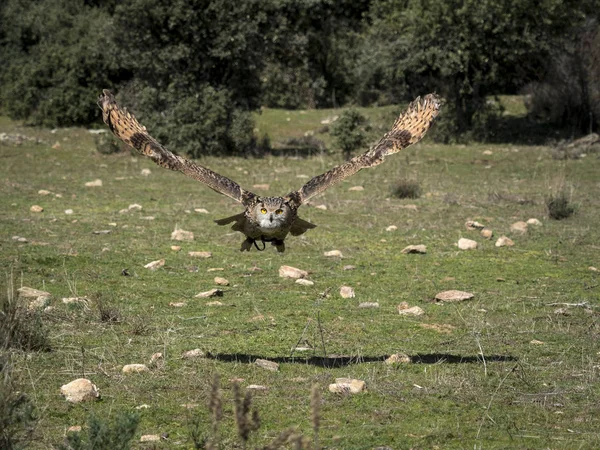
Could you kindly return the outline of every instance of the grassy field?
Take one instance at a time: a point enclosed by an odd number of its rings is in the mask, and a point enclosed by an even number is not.
[[[41,316],[49,331],[51,352],[10,352],[17,381],[36,406],[40,418],[30,448],[48,448],[61,444],[68,426],[85,425],[92,413],[106,419],[126,410],[139,412],[141,419],[133,445],[137,448],[193,448],[190,431],[197,422],[202,434],[209,434],[211,420],[206,406],[214,374],[220,375],[225,414],[220,428],[221,448],[238,447],[232,408],[232,383],[266,386],[252,397],[263,424],[250,440],[250,447],[264,446],[288,426],[312,439],[310,392],[317,383],[322,396],[320,444],[329,449],[414,448],[596,448],[600,439],[599,273],[588,267],[600,267],[600,160],[596,154],[577,160],[555,161],[548,147],[501,145],[443,146],[426,141],[390,158],[378,168],[363,171],[313,201],[328,208],[302,207],[300,216],[319,226],[299,238],[289,238],[284,256],[274,251],[239,253],[242,236],[212,222],[242,210],[240,206],[191,180],[153,165],[151,161],[128,154],[102,155],[96,152],[92,135],[83,129],[39,130],[0,118],[0,131],[38,137],[44,143],[0,144],[0,208],[3,293],[24,286],[50,291],[52,309]],[[249,189],[256,184],[270,184],[261,194],[283,195],[342,160],[334,154],[309,157],[205,158],[201,163],[236,180]],[[313,130],[329,144],[328,135],[319,135],[320,121],[339,111],[264,111],[257,121],[259,132],[268,132],[274,145]],[[60,386],[85,375],[100,388],[101,401],[71,405],[60,396]],[[549,220],[544,199],[563,186],[578,210],[566,221]],[[340,376],[365,380],[367,391],[354,395],[330,394],[327,386]],[[404,178],[417,180],[423,192],[419,199],[403,200],[391,196],[391,185]],[[277,275],[281,264],[307,270],[315,286],[302,286]],[[474,299],[446,305],[432,301],[436,293],[450,288],[473,292]],[[148,363],[154,352],[162,352],[164,361],[146,373],[123,375],[124,364]],[[193,298],[197,293],[215,288],[215,275],[230,280],[221,299]],[[388,126],[394,108],[364,110],[378,128]],[[537,217],[543,224],[520,236],[510,232],[511,223]],[[480,221],[495,232],[491,241],[464,227],[467,219]],[[420,317],[399,316],[396,306],[404,301],[425,311]],[[169,238],[176,227],[195,232],[194,242],[175,242]],[[383,359],[400,352],[410,355],[413,364],[386,365]],[[281,363],[279,372],[269,372],[253,363],[258,357]],[[479,241],[477,250],[461,251],[455,246],[461,236]],[[168,433],[168,440],[148,444],[138,443],[140,435]],[[426,244],[427,255],[400,254],[410,244]],[[201,348],[209,357],[190,360],[181,358],[183,351]],[[515,247],[496,248],[494,243],[501,234],[513,238]],[[61,298],[87,297],[87,306],[65,305]],[[357,297],[345,299],[338,294],[342,285],[353,286]],[[190,258],[188,251],[211,251],[210,259]],[[164,267],[151,272],[143,265],[164,258]],[[358,308],[360,302],[379,302],[379,309]],[[323,256],[334,248],[343,252],[343,259]],[[85,187],[85,182],[102,179],[102,187]],[[291,352],[298,343],[313,350]],[[30,212],[31,205],[43,206],[43,212]],[[364,186],[364,191],[348,191],[351,186]],[[135,203],[143,207],[122,212]]]

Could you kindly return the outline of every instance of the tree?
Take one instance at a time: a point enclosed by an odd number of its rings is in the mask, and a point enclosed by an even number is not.
[[[351,158],[353,152],[365,145],[366,141],[366,135],[362,127],[366,123],[366,118],[355,109],[351,108],[343,112],[340,116],[334,123],[331,130],[331,134],[335,139],[335,143],[342,151],[347,161]]]

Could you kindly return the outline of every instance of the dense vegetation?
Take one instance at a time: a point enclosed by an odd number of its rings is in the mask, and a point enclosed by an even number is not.
[[[39,125],[65,126],[98,122],[99,112],[92,101],[104,87],[113,88],[153,131],[157,138],[193,155],[201,149],[202,153],[250,152],[258,143],[249,113],[261,107],[318,108],[351,104],[364,105],[401,103],[433,89],[448,99],[442,138],[450,141],[458,136],[488,137],[502,109],[489,97],[524,90],[529,94],[532,116],[583,131],[598,127],[600,112],[600,37],[596,0],[512,0],[497,2],[490,0],[298,0],[252,0],[239,3],[231,0],[133,0],[122,3],[110,0],[7,0],[0,5],[0,84],[1,106],[8,115]]]

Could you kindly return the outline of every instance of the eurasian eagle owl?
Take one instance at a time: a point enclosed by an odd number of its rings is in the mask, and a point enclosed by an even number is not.
[[[159,165],[169,169],[179,171],[205,184],[212,189],[241,203],[245,208],[244,212],[215,222],[220,225],[233,224],[232,229],[247,236],[241,247],[241,251],[249,251],[253,245],[259,250],[264,250],[266,243],[270,242],[282,253],[285,249],[284,240],[288,234],[297,236],[316,226],[298,217],[297,210],[311,198],[335,184],[365,168],[373,167],[382,163],[387,155],[395,153],[421,140],[441,110],[439,98],[433,94],[414,100],[395,122],[391,130],[387,133],[368,151],[320,175],[313,178],[297,191],[292,191],[284,197],[262,197],[243,189],[234,181],[169,151],[148,134],[145,127],[139,124],[135,117],[117,104],[114,97],[108,90],[104,90],[97,103],[103,111],[103,120],[117,137]],[[258,242],[264,246],[260,248]]]

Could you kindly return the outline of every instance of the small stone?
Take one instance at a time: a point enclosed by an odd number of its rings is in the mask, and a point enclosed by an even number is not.
[[[536,226],[541,226],[542,224],[542,222],[536,218],[531,218],[527,220],[527,224],[529,225]]]
[[[141,170],[141,175],[144,176],[149,176],[151,174],[151,170],[147,168],[145,168]]]
[[[336,257],[343,258],[343,255],[341,251],[337,250],[332,250],[330,251],[324,252],[324,256],[329,257]]]
[[[41,195],[50,195],[51,193],[51,191],[43,189],[42,189],[38,191],[38,194]]]
[[[87,306],[89,301],[87,298],[83,297],[71,297],[69,298],[62,298],[62,303],[67,305],[72,304],[82,305],[83,306]]]
[[[406,209],[414,211],[418,211],[418,209],[417,205],[412,204],[409,204],[405,205],[398,205],[397,207],[402,209]]]
[[[98,388],[89,380],[84,378],[79,378],[61,387],[60,391],[63,396],[65,396],[66,401],[73,403],[78,403],[84,401],[89,401],[98,399],[100,395]]]
[[[206,303],[206,306],[222,306],[223,304],[222,302],[218,301],[211,301]]]
[[[186,306],[185,305],[185,302],[171,302],[170,301],[169,306],[173,307],[177,307],[177,308]]]
[[[204,251],[191,251],[187,253],[190,257],[199,258],[204,258],[202,259],[211,258],[212,256],[212,252]]]
[[[181,246],[173,245],[169,248],[171,248],[171,250],[177,252],[181,250]]]
[[[17,242],[23,243],[27,243],[28,241],[28,239],[24,237],[18,237],[17,240]]]
[[[50,308],[50,306],[48,306],[50,300],[50,296],[40,296],[32,300],[28,305],[28,310],[30,311],[44,309],[44,311],[46,307]]]
[[[418,306],[408,307],[408,305],[404,302],[397,306],[398,312],[400,315],[411,316],[420,316],[424,314],[424,310]]]
[[[464,238],[460,238],[458,242],[458,248],[462,250],[469,250],[476,249],[477,247],[477,242],[473,240]]]
[[[480,230],[484,228],[484,225],[476,221],[469,220],[465,222],[465,226],[467,230],[472,231],[476,230]]]
[[[67,430],[67,432],[72,432],[77,433],[82,431],[82,427],[78,425],[74,426],[70,426]]]
[[[534,339],[530,341],[530,344],[535,345],[542,345],[546,344],[544,342],[539,340]]]
[[[159,361],[163,360],[163,354],[159,352],[157,352],[153,354],[150,359],[150,364],[155,364]]]
[[[224,271],[224,268],[210,268],[206,270],[208,271],[207,272]]]
[[[435,299],[439,301],[446,302],[451,302],[462,301],[470,299],[474,297],[474,294],[468,292],[456,290],[449,290],[440,292],[435,295]]]
[[[399,228],[398,227],[394,225],[389,225],[391,226],[386,227],[386,231],[391,232],[391,231],[395,231]]]
[[[142,435],[140,438],[140,442],[151,442],[160,441],[161,439],[162,438],[158,435]]]
[[[401,253],[406,254],[410,254],[414,253],[419,254],[426,254],[427,250],[426,246],[421,244],[417,245],[410,245],[401,250]]]
[[[192,359],[205,357],[205,353],[201,350],[198,348],[192,350],[186,351],[182,354],[181,358],[184,359]]]
[[[97,179],[89,182],[86,182],[85,185],[87,187],[100,187],[104,184],[103,183],[101,179]]]
[[[203,298],[222,297],[223,295],[223,291],[219,289],[211,289],[211,290],[199,293],[193,297],[197,298]]]
[[[308,272],[305,271],[300,269],[285,265],[284,265],[279,268],[279,276],[285,278],[292,278],[296,279],[300,278],[304,278],[308,276]]]
[[[397,364],[404,364],[411,363],[412,361],[411,357],[403,353],[397,353],[391,355],[386,359],[385,359],[384,363],[388,365]]]
[[[484,152],[483,150],[483,155],[484,155],[488,156],[493,154],[494,153],[490,150],[485,150]]]
[[[30,211],[35,213],[39,213],[44,211],[44,208],[38,205],[33,205],[30,207]]]
[[[150,270],[156,270],[159,268],[164,266],[165,264],[165,259],[161,259],[159,260],[153,261],[143,266],[146,268]]]
[[[67,215],[71,215],[75,212],[71,209],[68,209],[63,212]]]
[[[256,359],[255,363],[257,366],[270,371],[279,371],[279,364],[275,362],[263,359]]]
[[[364,187],[362,186],[353,186],[348,189],[348,191],[364,191]]]
[[[589,265],[588,270],[595,272],[599,272],[600,270],[598,268],[591,266],[590,267]]]
[[[359,304],[359,308],[379,308],[379,303],[377,302],[363,302]]]
[[[514,242],[509,238],[505,236],[502,236],[498,238],[495,244],[496,247],[510,246],[514,246]]]
[[[147,404],[142,404],[135,407],[136,410],[148,409],[151,407]]]
[[[61,148],[61,144],[59,142],[55,142],[52,146],[52,149],[59,149]]]
[[[354,298],[355,296],[355,292],[353,288],[348,286],[341,286],[340,291],[340,296],[343,298]]]
[[[204,208],[195,208],[194,211],[198,213],[207,214],[210,212]]]
[[[215,284],[223,286],[227,286],[229,285],[229,281],[227,279],[220,277],[215,277],[214,280]]]
[[[28,298],[36,298],[41,296],[50,298],[51,294],[48,292],[28,287],[22,287],[16,290],[19,294],[19,297]]]
[[[94,233],[92,234],[99,235],[104,235],[112,233],[112,230],[96,230],[92,232]],[[77,222],[77,220],[74,220],[73,223]]]
[[[141,205],[137,204],[133,203],[135,204],[130,204],[127,209],[131,211],[132,210],[138,210],[138,211],[143,209]]]
[[[321,204],[314,207],[317,209],[324,210],[326,210],[329,208],[324,204]]]
[[[481,230],[480,234],[483,238],[487,239],[491,239],[493,236],[493,232],[491,229],[485,228]]]
[[[337,378],[335,383],[329,385],[329,391],[333,393],[350,394],[356,394],[362,392],[366,389],[366,383],[362,380],[343,378]]]
[[[314,282],[313,281],[301,278],[300,279],[296,279],[295,283],[300,285],[307,286],[313,286],[314,284]]]
[[[126,374],[137,373],[148,372],[149,368],[144,364],[130,364],[123,366],[122,371],[122,372]]]
[[[193,232],[180,229],[176,229],[172,232],[171,237],[172,240],[185,241],[192,241],[194,240],[194,236]]]
[[[258,385],[252,384],[253,385],[248,385],[246,388],[246,390],[255,391],[265,391],[268,389],[267,387],[262,385]]]
[[[569,312],[568,308],[558,308],[554,310],[554,314],[558,315],[562,315],[567,316],[571,315],[570,310]]]
[[[343,270],[354,270],[356,267],[352,265],[345,265],[344,267],[343,265]]]
[[[253,188],[257,190],[262,190],[267,191],[270,189],[270,185],[268,184],[255,184],[254,183]]]
[[[525,234],[527,231],[528,226],[526,222],[520,221],[513,223],[510,227],[510,231],[517,234]]]

